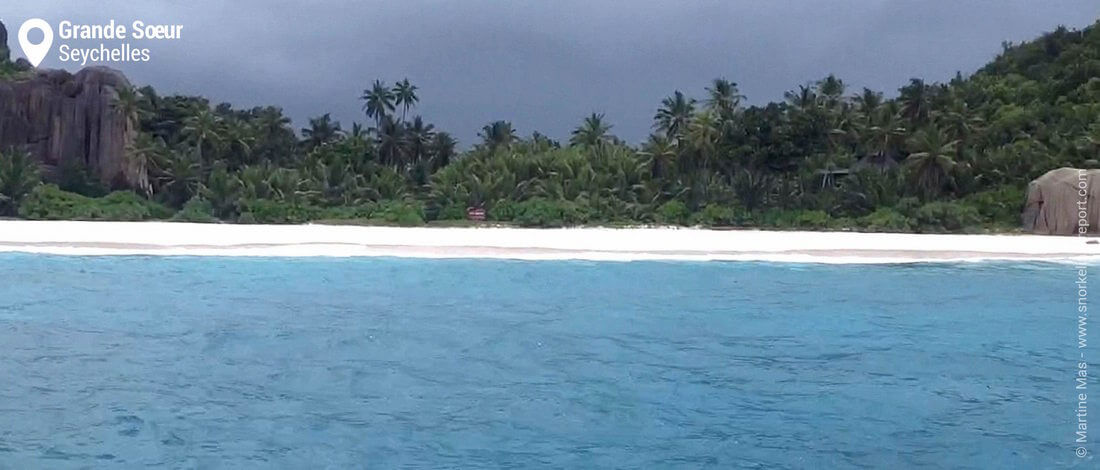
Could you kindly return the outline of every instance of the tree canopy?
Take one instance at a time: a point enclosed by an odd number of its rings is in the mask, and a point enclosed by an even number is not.
[[[323,113],[297,132],[279,107],[236,108],[193,96],[159,96],[152,87],[122,91],[115,105],[138,135],[126,156],[126,181],[109,188],[80,168],[67,168],[45,186],[32,160],[15,149],[0,157],[0,214],[49,219],[65,217],[49,206],[72,193],[94,199],[114,190],[134,191],[140,199],[164,209],[123,213],[172,214],[183,220],[284,223],[318,220],[355,220],[410,224],[465,220],[467,208],[484,208],[490,221],[535,226],[586,224],[684,224],[908,231],[1004,230],[1016,228],[1027,182],[1060,166],[1096,167],[1100,145],[1100,29],[1095,25],[1081,30],[1057,29],[1029,43],[1005,44],[999,56],[971,76],[958,75],[943,84],[914,78],[889,95],[870,89],[852,90],[834,74],[795,87],[776,102],[748,107],[735,81],[714,78],[698,100],[675,89],[654,108],[652,136],[635,146],[613,136],[614,125],[599,111],[586,116],[564,144],[536,132],[525,138],[505,118],[486,124],[463,152],[454,138],[416,113],[420,89],[406,78],[391,85],[376,79],[360,94],[366,124],[355,122],[346,127]]]

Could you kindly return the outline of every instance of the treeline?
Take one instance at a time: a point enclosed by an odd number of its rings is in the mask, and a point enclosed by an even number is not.
[[[1094,167],[1100,147],[1100,30],[1095,25],[1080,31],[1060,28],[1029,43],[1005,45],[999,57],[973,75],[933,84],[915,78],[891,98],[870,89],[852,90],[832,75],[786,93],[783,101],[748,107],[735,82],[716,78],[698,99],[677,91],[661,102],[654,116],[654,134],[637,146],[621,141],[602,114],[593,113],[574,130],[568,142],[559,142],[537,133],[521,138],[507,120],[486,124],[469,150],[457,153],[455,139],[415,114],[418,88],[405,79],[391,86],[377,80],[360,96],[368,126],[355,123],[346,129],[327,114],[313,119],[297,133],[278,107],[238,109],[197,97],[159,96],[151,87],[122,91],[115,105],[130,118],[137,137],[127,153],[125,191],[113,194],[79,167],[61,169],[55,184],[40,184],[34,165],[25,155],[8,151],[0,161],[0,215],[45,218],[220,220],[241,223],[296,223],[314,221],[415,224],[464,222],[471,208],[483,208],[489,221],[529,226],[662,224],[897,231],[1011,230],[1017,227],[1027,183],[1048,170],[1063,166]]]

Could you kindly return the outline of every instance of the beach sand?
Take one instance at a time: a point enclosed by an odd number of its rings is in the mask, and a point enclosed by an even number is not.
[[[318,225],[253,225],[129,222],[25,221],[0,221],[0,252],[22,252],[73,255],[301,256],[380,256],[430,258],[455,258],[621,260],[745,260],[832,263],[886,263],[936,261],[1025,260],[1075,262],[1100,260],[1100,244],[1090,244],[1086,238],[1021,235],[953,235],[739,230],[711,230],[687,228],[585,228],[554,229],[482,228],[419,228]]]

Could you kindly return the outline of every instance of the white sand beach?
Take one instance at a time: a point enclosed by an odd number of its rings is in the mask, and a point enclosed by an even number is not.
[[[1030,260],[1072,262],[1100,259],[1100,244],[1090,244],[1086,238],[1021,235],[945,235],[832,232],[798,232],[672,228],[585,228],[557,229],[481,228],[415,228],[315,225],[250,225],[130,222],[22,221],[0,221],[0,252],[22,252],[73,255],[291,256],[381,256],[427,258],[485,258],[534,260],[557,259],[602,260],[751,260],[830,263],[886,263],[932,261]]]

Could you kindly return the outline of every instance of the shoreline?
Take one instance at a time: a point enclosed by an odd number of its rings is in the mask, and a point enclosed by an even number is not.
[[[246,225],[155,222],[47,221],[0,220],[0,251],[79,256],[104,255],[314,257],[480,258],[489,259],[627,261],[643,260],[724,261],[757,261],[848,264],[990,261],[1030,261],[1087,262],[1100,260],[1100,244],[1089,244],[1085,238],[1029,235],[978,235],[736,230],[713,230],[690,228],[564,228],[560,229],[396,227],[336,225]]]

